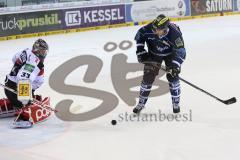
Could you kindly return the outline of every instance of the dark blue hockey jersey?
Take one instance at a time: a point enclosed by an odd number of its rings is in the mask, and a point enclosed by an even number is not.
[[[147,54],[151,54],[162,57],[163,56],[167,56],[171,54],[175,54],[185,59],[185,54],[184,42],[182,36],[182,34],[179,28],[176,24],[172,23],[169,24],[169,29],[166,35],[161,37],[154,33],[152,26],[152,23],[149,24],[139,29],[135,37],[135,38],[137,45],[137,55],[144,54],[145,51]],[[145,47],[145,43],[147,44],[148,52],[146,52]]]

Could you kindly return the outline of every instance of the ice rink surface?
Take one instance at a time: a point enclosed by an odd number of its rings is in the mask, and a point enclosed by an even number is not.
[[[94,55],[103,61],[103,67],[95,82],[86,84],[82,80],[86,68],[81,67],[73,71],[64,82],[68,84],[86,86],[110,92],[119,98],[119,103],[117,108],[107,114],[93,120],[82,122],[66,122],[54,117],[29,129],[21,130],[11,129],[10,125],[13,120],[12,118],[0,119],[0,160],[68,160],[135,160],[222,160],[239,158],[240,138],[240,109],[239,102],[228,106],[223,104],[187,85],[182,82],[181,111],[192,117],[185,122],[156,121],[152,122],[125,121],[113,126],[109,123],[113,119],[118,120],[119,114],[132,111],[132,107],[123,102],[113,88],[111,77],[111,63],[113,55],[122,54],[127,55],[129,63],[136,63],[134,36],[140,26],[130,27],[51,36],[43,37],[49,44],[50,50],[45,66],[46,82],[38,92],[46,96],[50,96],[53,108],[60,100],[68,98],[74,100],[72,110],[75,114],[93,109],[99,102],[92,98],[73,95],[65,95],[57,92],[50,87],[48,81],[52,72],[62,64],[72,58],[83,55]],[[175,22],[181,27],[187,51],[187,58],[182,67],[182,77],[205,89],[223,99],[227,99],[234,96],[238,99],[240,98],[240,46],[240,16],[219,17]],[[11,58],[17,52],[25,48],[30,47],[36,38],[13,40],[0,42],[1,57],[0,62],[0,82],[4,83],[5,75],[9,73],[12,66]],[[162,96],[150,98],[143,113],[156,113],[160,110],[167,115],[172,113],[170,97],[169,93]],[[125,40],[133,42],[133,46],[125,50],[118,48],[111,52],[105,52],[104,47],[109,41],[118,44]],[[5,97],[3,89],[0,90],[0,97]]]

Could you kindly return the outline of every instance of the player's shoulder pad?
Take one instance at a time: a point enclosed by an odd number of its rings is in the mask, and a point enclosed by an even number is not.
[[[151,24],[152,23],[148,24],[140,28],[137,33],[135,37],[135,40],[139,40],[139,39],[144,37],[145,35],[151,33],[152,32],[151,28]]]
[[[31,54],[31,49],[30,48],[26,48],[22,51],[25,52],[28,54]]]
[[[175,23],[170,23],[169,26],[169,28],[173,35],[174,34],[177,36],[182,36],[182,33],[178,25],[174,24]]]
[[[144,30],[142,26],[137,32],[134,39],[137,41],[143,38],[144,36],[144,31],[142,30]]]
[[[145,34],[146,30],[146,26],[141,27],[138,31],[140,33],[143,35]]]
[[[28,51],[29,50],[25,49],[21,52],[20,51],[19,57],[22,63],[25,63],[27,60],[28,55]]]
[[[25,52],[27,56],[27,60],[26,63],[33,66],[38,67],[36,66],[40,63],[40,59],[33,53],[31,49],[27,49],[23,51]]]
[[[175,43],[176,48],[183,48],[184,46],[184,42],[182,36],[182,34],[180,28],[176,25],[177,24],[171,23],[169,26],[171,34],[172,40],[173,42],[174,40],[174,45]]]
[[[152,32],[152,23],[150,23],[148,24],[143,27],[143,31],[146,33],[147,32]]]

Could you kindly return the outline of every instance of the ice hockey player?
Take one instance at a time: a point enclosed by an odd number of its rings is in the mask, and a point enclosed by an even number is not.
[[[172,101],[173,113],[180,113],[180,108],[179,104],[180,100],[180,84],[178,76],[181,70],[181,65],[185,59],[186,55],[182,34],[179,28],[176,24],[172,23],[169,18],[162,14],[160,14],[155,20],[139,29],[135,37],[137,50],[136,49],[136,53],[139,63],[144,63],[144,73],[142,82],[140,90],[139,101],[137,105],[132,111],[137,114],[144,108],[151,90],[152,85],[158,73],[163,60],[164,61],[168,72],[166,75],[169,85]],[[145,48],[145,42],[147,44],[148,52]]]
[[[51,98],[47,97],[42,100],[42,97],[39,95],[34,95],[34,91],[42,85],[44,81],[44,61],[49,49],[48,44],[42,39],[37,39],[34,43],[31,49],[28,48],[14,55],[12,60],[14,65],[10,73],[6,76],[5,85],[5,94],[8,99],[0,99],[0,117],[6,117],[17,116],[16,122],[21,121],[26,121],[31,122],[31,124],[37,123],[42,121],[49,117],[51,113],[45,106],[49,107],[50,99]],[[36,101],[30,101],[26,106],[18,99],[18,95],[12,91],[17,91],[17,83],[22,80],[27,80],[30,82],[32,91],[32,96]]]

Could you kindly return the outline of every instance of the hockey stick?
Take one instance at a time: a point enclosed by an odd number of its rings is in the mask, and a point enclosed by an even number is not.
[[[231,99],[223,100],[206,91],[195,85],[184,79],[180,77],[179,78],[180,80],[196,89],[204,93],[217,100],[218,101],[219,101],[227,105],[229,105],[235,103],[237,102],[235,101],[237,101],[235,97],[229,98]],[[167,73],[169,73],[165,66],[158,64],[160,63],[154,62],[145,62],[142,64],[155,64],[155,66]]]
[[[17,91],[4,85],[0,83],[0,86],[4,88],[13,93],[17,94]],[[51,106],[43,105],[45,106],[40,106],[42,107],[52,111],[56,113],[57,112],[59,112],[57,110],[50,107]],[[33,98],[33,103],[36,105],[40,105],[41,102]]]

